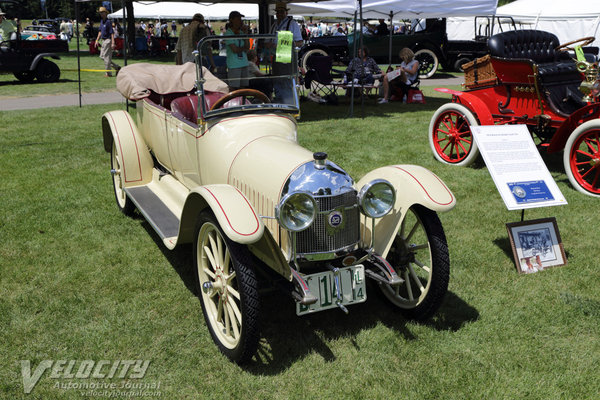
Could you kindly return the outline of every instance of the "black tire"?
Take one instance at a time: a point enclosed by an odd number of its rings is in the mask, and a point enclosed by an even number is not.
[[[124,191],[121,173],[121,159],[114,141],[113,142],[111,153],[111,169],[113,188],[117,205],[122,213],[128,216],[134,215],[135,205],[129,198]]]
[[[36,76],[34,71],[20,71],[18,72],[14,72],[14,76],[21,82],[26,83],[32,83]]]
[[[471,61],[471,59],[464,57],[460,57],[454,64],[454,70],[460,72],[464,72],[462,66],[462,65]]]
[[[415,58],[419,63],[419,79],[425,79],[429,78],[435,74],[439,66],[439,61],[438,57],[434,51],[430,49],[426,48],[422,48],[415,52]]]
[[[58,66],[53,62],[42,58],[38,64],[35,70],[35,75],[38,81],[44,83],[57,82],[60,77],[60,70]]]
[[[204,211],[200,215],[196,228],[194,246],[194,268],[198,293],[205,321],[213,340],[221,352],[231,360],[239,364],[247,363],[256,352],[260,336],[259,318],[260,314],[260,306],[257,277],[252,265],[250,253],[246,247],[232,241],[224,234],[212,212]],[[222,256],[213,264],[215,255],[220,245]]]
[[[442,303],[448,287],[450,266],[448,249],[443,227],[436,213],[420,205],[413,205],[405,217],[398,233],[386,258],[405,282],[398,286],[381,285],[381,290],[391,303],[397,307],[404,316],[415,320],[425,320],[431,317],[439,308]],[[420,289],[420,296],[415,296],[414,289]]]

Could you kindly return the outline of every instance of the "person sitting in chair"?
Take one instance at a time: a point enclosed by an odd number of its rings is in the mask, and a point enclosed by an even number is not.
[[[375,79],[373,75],[381,74],[381,70],[375,61],[369,56],[368,47],[364,46],[358,50],[358,56],[353,59],[348,66],[345,72],[351,82],[363,84],[373,84]]]
[[[395,71],[388,72],[383,79],[383,98],[379,99],[379,104],[388,103],[390,96],[398,90],[400,90],[402,94],[402,98],[404,102],[410,87],[418,79],[419,63],[414,57],[413,51],[408,48],[404,48],[399,52],[399,57],[404,61],[397,67]]]

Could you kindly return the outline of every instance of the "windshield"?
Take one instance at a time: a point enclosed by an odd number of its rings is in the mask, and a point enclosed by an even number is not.
[[[287,41],[285,36],[267,35],[236,35],[230,29],[222,36],[207,36],[198,43],[196,59],[200,105],[199,116],[204,119],[232,112],[257,112],[274,110],[299,114],[298,96],[296,86],[298,70],[297,52],[292,45],[292,41]],[[220,93],[211,91],[209,80],[216,77],[229,87]]]

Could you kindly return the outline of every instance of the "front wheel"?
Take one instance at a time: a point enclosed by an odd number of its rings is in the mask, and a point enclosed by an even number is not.
[[[600,197],[600,120],[596,119],[584,123],[574,130],[570,136],[565,146],[563,157],[564,168],[570,182],[576,190],[587,195],[595,197]]]
[[[35,78],[35,72],[33,71],[20,71],[18,72],[14,72],[14,76],[21,82],[26,83],[32,83]]]
[[[479,125],[474,115],[468,108],[456,103],[448,103],[439,108],[435,113],[431,120],[429,127],[429,139],[430,147],[436,159],[445,164],[461,166],[467,166],[473,163],[477,157],[479,153],[478,149],[473,137],[470,127]]]
[[[417,320],[424,320],[430,318],[439,308],[447,291],[449,279],[449,256],[447,244],[442,225],[435,212],[419,205],[414,205],[407,212],[386,259],[395,269],[404,282],[398,286],[382,285],[383,294],[409,318]]]
[[[205,320],[214,341],[222,353],[234,362],[241,364],[250,360],[256,351],[259,339],[259,303],[257,278],[251,266],[251,257],[246,247],[230,240],[225,236],[213,214],[205,211],[200,217],[196,230],[194,252],[194,257],[199,295]]]
[[[435,74],[439,66],[439,61],[437,56],[434,51],[424,48],[415,52],[415,58],[419,63],[419,71],[418,71],[420,79],[425,79],[429,78]]]

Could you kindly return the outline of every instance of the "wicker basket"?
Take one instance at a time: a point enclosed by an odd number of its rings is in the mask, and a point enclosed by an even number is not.
[[[490,55],[484,56],[462,65],[465,75],[465,82],[464,84],[465,88],[470,89],[493,85],[497,84],[498,80],[495,72],[491,63]]]

